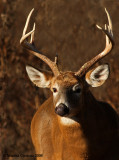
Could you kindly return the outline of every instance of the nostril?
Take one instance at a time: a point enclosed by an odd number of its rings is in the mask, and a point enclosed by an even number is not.
[[[58,105],[55,109],[55,113],[61,116],[63,116],[69,113],[69,109],[66,105],[61,103],[61,104]]]

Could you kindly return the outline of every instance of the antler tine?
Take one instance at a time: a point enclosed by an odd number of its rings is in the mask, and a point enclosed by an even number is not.
[[[58,53],[57,52],[55,58],[55,62],[58,66]]]
[[[107,15],[109,25],[105,24],[105,29],[104,29],[101,27],[97,25],[96,25],[98,29],[102,30],[104,33],[106,37],[106,45],[104,50],[92,59],[84,64],[80,69],[79,71],[74,74],[80,77],[84,75],[89,69],[91,67],[97,62],[107,55],[108,55],[110,51],[111,51],[114,45],[113,35],[112,28],[112,22],[109,14],[107,10],[106,9],[105,7],[105,11]]]
[[[26,33],[29,23],[31,16],[34,10],[34,7],[30,12],[27,18],[24,29],[23,28],[23,33],[21,39],[20,40],[20,44],[21,44],[25,41],[23,40],[27,40],[25,39],[30,36],[35,30],[35,28],[34,26],[33,30],[26,34]],[[35,24],[33,25],[35,26]]]
[[[20,40],[20,44],[21,44],[26,48],[29,50],[30,50],[30,52],[42,60],[50,67],[53,72],[55,76],[59,75],[60,73],[58,69],[57,64],[49,59],[49,58],[44,55],[39,51],[37,49],[34,44],[34,40],[35,26],[35,22],[33,28],[30,32],[26,33],[29,23],[31,16],[34,10],[35,9],[32,9],[29,14],[27,18],[25,26],[23,32],[22,36]],[[30,41],[29,43],[26,39],[30,36],[30,38],[31,36]]]
[[[31,33],[31,38],[30,43],[32,43],[33,45],[34,41],[34,32]],[[35,24],[34,22],[33,30],[35,31]]]

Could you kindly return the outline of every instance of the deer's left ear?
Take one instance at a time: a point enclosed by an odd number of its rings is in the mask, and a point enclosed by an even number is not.
[[[103,64],[105,65],[101,65],[97,67],[94,69],[93,69],[86,73],[85,79],[87,83],[93,87],[97,87],[102,85],[107,79],[109,75],[109,65],[107,64]]]

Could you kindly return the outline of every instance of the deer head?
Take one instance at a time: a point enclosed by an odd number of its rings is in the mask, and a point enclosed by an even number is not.
[[[50,67],[52,71],[38,70],[30,66],[27,66],[26,69],[29,77],[32,82],[39,87],[46,88],[50,88],[50,89],[53,93],[53,98],[55,109],[56,114],[60,116],[71,117],[77,114],[82,108],[82,106],[84,98],[83,98],[87,91],[89,87],[89,86],[96,87],[100,86],[105,82],[109,75],[109,66],[108,64],[104,64],[97,67],[93,69],[89,70],[92,66],[104,57],[109,54],[113,47],[114,43],[113,41],[112,24],[109,14],[106,9],[105,9],[108,19],[109,25],[105,25],[105,29],[102,28],[97,25],[98,28],[103,31],[106,37],[106,45],[104,50],[89,61],[84,64],[77,72],[70,72],[72,71],[63,72],[59,71],[57,63],[58,63],[58,57],[55,57],[55,61],[54,62],[52,61],[37,50],[34,44],[34,40],[35,24],[34,25],[32,31],[26,34],[26,32],[30,19],[32,13],[34,9],[32,9],[27,18],[25,27],[24,28],[22,37],[20,41],[21,44],[25,47],[33,54],[42,60]],[[31,36],[30,42],[29,43],[26,39],[30,36]]]

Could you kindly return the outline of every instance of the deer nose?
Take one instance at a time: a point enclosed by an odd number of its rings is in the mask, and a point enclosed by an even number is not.
[[[55,108],[55,113],[61,116],[63,116],[69,113],[69,109],[65,104],[61,103]]]

